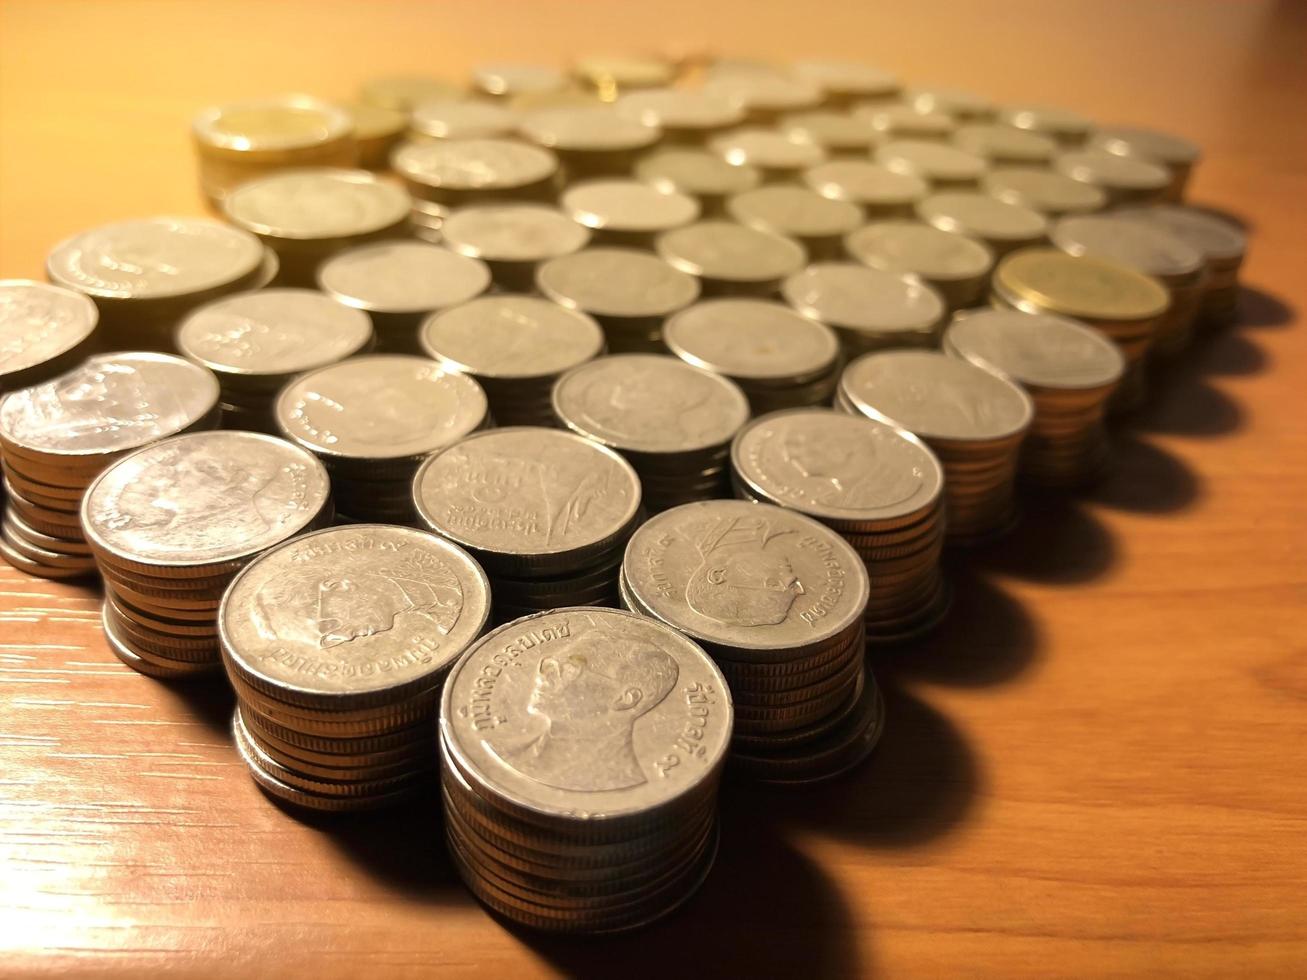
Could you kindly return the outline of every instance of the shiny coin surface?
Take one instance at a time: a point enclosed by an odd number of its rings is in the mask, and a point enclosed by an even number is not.
[[[1205,257],[1201,252],[1180,238],[1160,228],[1108,215],[1066,217],[1057,222],[1050,233],[1051,242],[1069,254],[1080,256],[1087,255],[1114,262],[1156,277],[1168,283],[1195,278],[1204,267]]]
[[[1024,385],[1049,389],[1095,389],[1109,387],[1121,379],[1125,364],[1120,349],[1103,335],[1072,319],[1050,314],[1032,314],[1014,310],[978,310],[958,316],[945,333],[945,347],[982,367],[1008,376]]]
[[[839,353],[838,340],[825,325],[799,314],[780,303],[747,299],[716,299],[698,303],[669,318],[664,329],[664,342],[677,356],[691,364],[738,380],[796,384],[821,375],[833,368]]]
[[[1088,213],[1100,210],[1107,205],[1107,194],[1095,185],[1076,180],[1054,171],[1033,167],[1012,166],[995,169],[981,177],[981,185],[984,192],[1005,202],[1023,206],[1053,217],[1075,213]]]
[[[802,246],[787,237],[725,221],[703,221],[659,235],[656,244],[657,253],[675,268],[703,280],[715,283],[766,286],[776,283],[802,268],[806,255]]]
[[[0,280],[0,393],[35,384],[74,366],[71,362],[85,351],[98,323],[98,314],[94,303],[84,294],[33,280]]]
[[[1048,135],[1064,145],[1081,145],[1094,128],[1093,121],[1078,112],[1058,107],[1031,105],[1018,105],[1000,109],[999,121],[1014,128]]]
[[[1040,134],[1003,125],[986,123],[976,123],[961,126],[953,133],[952,140],[954,145],[970,153],[988,160],[991,166],[1047,165],[1060,150],[1056,141]]]
[[[266,238],[296,240],[348,239],[396,228],[407,220],[411,202],[404,191],[366,171],[320,168],[278,173],[240,186],[225,198],[223,206],[228,219],[245,230]]]
[[[822,89],[812,81],[793,76],[753,74],[711,77],[704,85],[704,91],[741,107],[748,116],[768,121],[781,113],[813,108],[821,102]]]
[[[552,179],[558,171],[558,159],[547,149],[511,140],[497,139],[459,139],[400,146],[391,158],[394,169],[405,181],[415,196],[432,200],[459,203],[472,196],[491,197],[496,195],[535,189]]]
[[[396,241],[365,245],[336,254],[318,269],[319,288],[339,304],[359,310],[386,313],[425,313],[467,302],[485,291],[490,286],[490,274],[483,262],[427,243]]]
[[[874,152],[873,159],[893,171],[919,177],[938,187],[942,185],[973,185],[988,167],[985,158],[952,145],[936,142],[902,139],[883,144]]]
[[[628,248],[596,247],[553,259],[541,266],[537,275],[539,289],[549,298],[562,305],[597,316],[627,318],[665,316],[688,305],[698,297],[699,287],[694,277],[657,257]]]
[[[946,140],[957,126],[956,120],[951,116],[941,112],[923,112],[910,105],[884,105],[877,101],[854,109],[856,114],[868,120],[872,127],[885,139]]]
[[[755,167],[731,164],[716,154],[704,150],[680,149],[663,149],[642,158],[635,166],[635,176],[661,190],[681,192],[702,199],[717,199],[756,187],[762,182],[762,174]]]
[[[445,246],[460,254],[492,263],[501,262],[522,263],[543,261],[576,252],[585,247],[590,239],[589,231],[555,208],[527,203],[487,204],[456,208],[445,220],[442,228]]]
[[[420,342],[426,354],[450,369],[483,378],[512,379],[551,377],[600,355],[605,340],[601,329],[590,316],[535,296],[499,294],[477,299],[427,318],[421,329]]]
[[[994,259],[991,250],[980,242],[962,235],[943,231],[923,223],[911,221],[884,221],[864,226],[846,236],[845,243],[850,254],[865,265],[891,273],[917,275],[928,282],[936,284],[982,279],[992,267]]]
[[[541,146],[562,152],[606,152],[639,150],[651,146],[661,138],[661,131],[657,126],[623,115],[611,107],[602,106],[547,109],[527,113],[520,122],[519,129],[524,136]]]
[[[665,88],[650,88],[621,95],[614,106],[618,113],[646,125],[659,127],[670,136],[702,138],[705,134],[740,124],[744,119],[744,111],[738,104],[719,95],[701,91]]]
[[[1102,188],[1114,203],[1144,202],[1158,199],[1171,183],[1170,172],[1163,166],[1147,159],[1091,149],[1064,153],[1055,158],[1053,166],[1056,171],[1075,180]]]
[[[820,110],[790,113],[782,117],[779,127],[787,136],[819,144],[831,154],[851,154],[866,155],[878,139],[878,135],[867,120],[846,113]]]
[[[1113,217],[1139,222],[1163,229],[1202,252],[1215,267],[1237,266],[1242,260],[1247,248],[1247,235],[1233,223],[1200,209],[1174,205],[1156,205],[1152,206],[1117,209],[1110,213]]]
[[[752,166],[764,171],[797,172],[824,162],[827,155],[825,150],[817,143],[773,130],[757,128],[742,128],[720,135],[709,141],[709,148],[731,164]]]
[[[1041,311],[1090,320],[1145,320],[1161,315],[1170,304],[1166,289],[1154,279],[1115,264],[1087,257],[1076,257],[1052,248],[1025,249],[1006,257],[999,264],[994,273],[995,288],[1012,299],[1015,305],[1029,304],[1032,312]]]
[[[428,139],[464,139],[509,137],[518,124],[518,114],[503,106],[488,102],[464,101],[423,102],[414,108],[409,118],[410,138],[417,140]]]
[[[627,179],[599,179],[572,184],[560,197],[560,207],[573,220],[592,231],[610,234],[651,234],[688,224],[699,217],[700,207],[694,198],[676,191],[664,192],[649,184]]]
[[[250,157],[280,157],[353,137],[355,130],[350,114],[340,107],[305,95],[278,98],[216,106],[203,110],[192,122],[193,134],[204,152],[224,151],[229,154]]]
[[[980,239],[997,248],[1010,248],[1037,242],[1043,239],[1048,229],[1048,222],[1039,212],[980,193],[970,192],[934,193],[917,204],[917,213],[922,220],[944,231],[967,234]]]
[[[797,310],[834,328],[854,335],[875,334],[927,333],[938,325],[944,314],[944,305],[937,293],[928,286],[909,278],[851,263],[818,263],[786,279],[782,289],[785,299]]]
[[[805,187],[774,185],[736,194],[727,201],[726,210],[731,217],[742,224],[807,242],[840,236],[853,230],[861,223],[863,212],[856,204],[827,197]]]
[[[932,87],[926,88],[914,88],[905,94],[905,101],[919,112],[937,112],[949,115],[959,120],[980,120],[992,118],[997,111],[996,105],[988,98],[978,94],[962,90]]]
[[[804,171],[803,179],[806,184],[825,196],[864,205],[870,215],[907,212],[930,192],[927,183],[918,176],[894,172],[881,165],[863,161],[833,161],[812,167]]]

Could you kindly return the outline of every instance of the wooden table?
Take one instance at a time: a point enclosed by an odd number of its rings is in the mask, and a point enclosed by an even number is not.
[[[73,231],[120,217],[199,210],[185,124],[204,103],[292,89],[345,95],[365,76],[412,68],[456,76],[487,59],[561,61],[569,52],[677,43],[780,58],[819,52],[875,60],[911,78],[1073,106],[1103,119],[1159,124],[1194,136],[1208,148],[1192,196],[1239,213],[1254,229],[1242,328],[1205,341],[1169,370],[1153,405],[1120,435],[1116,475],[1085,499],[1033,508],[1013,538],[957,563],[958,602],[946,629],[919,648],[877,667],[889,697],[889,725],[875,760],[849,779],[803,792],[728,791],[721,861],[701,894],[677,916],[635,936],[566,942],[512,932],[485,914],[452,877],[432,804],[356,820],[300,821],[270,803],[250,782],[228,741],[229,695],[161,684],[123,668],[104,647],[95,592],[0,570],[0,973],[389,976],[440,969],[455,975],[767,976],[887,973],[905,975],[1304,975],[1307,946],[1307,342],[1298,311],[1307,305],[1305,8],[1292,2],[911,4],[629,3],[88,3],[10,2],[0,6],[0,274],[39,277],[47,248]]]

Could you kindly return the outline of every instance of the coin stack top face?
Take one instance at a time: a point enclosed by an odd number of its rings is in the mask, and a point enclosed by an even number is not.
[[[858,555],[841,537],[815,521],[791,510],[736,500],[714,500],[686,504],[650,518],[630,540],[623,565],[623,584],[639,606],[657,619],[710,646],[731,648],[734,658],[756,652],[764,662],[770,652],[792,653],[797,660],[803,651],[832,641],[856,626],[864,615],[869,588],[866,571]]]
[[[742,224],[803,241],[838,237],[856,228],[861,222],[863,214],[861,208],[851,202],[830,198],[800,186],[772,185],[734,195],[727,202],[727,213]]]
[[[321,289],[339,303],[359,310],[384,313],[427,313],[466,302],[483,293],[490,286],[490,273],[483,262],[424,242],[396,241],[359,246],[332,257],[319,268],[318,282]]]
[[[358,165],[369,170],[386,170],[389,166],[389,155],[394,146],[403,135],[408,125],[408,119],[405,114],[396,110],[355,101],[344,106],[353,121],[358,148]]]
[[[540,146],[565,153],[629,152],[645,149],[658,142],[662,134],[658,126],[623,115],[608,104],[565,108],[543,109],[527,113],[520,122],[519,129],[524,136]]]
[[[478,384],[466,375],[450,372],[427,358],[403,355],[362,355],[303,375],[287,386],[279,396],[275,408],[276,422],[286,436],[322,458],[385,462],[417,462],[430,453],[448,446],[485,424],[487,398]]]
[[[556,376],[601,354],[604,341],[602,330],[590,316],[534,296],[498,294],[482,297],[432,316],[424,322],[419,340],[426,354],[448,369],[488,379],[526,379]]]
[[[337,106],[306,96],[289,96],[283,98],[246,102],[212,107],[202,111],[194,120],[192,126],[194,136],[206,152],[223,151],[235,156],[264,159],[279,155],[284,156],[349,138],[354,135],[354,125],[349,113]]]
[[[1173,205],[1154,205],[1150,206],[1117,209],[1111,212],[1111,216],[1127,220],[1136,221],[1163,229],[1205,255],[1214,274],[1218,268],[1237,268],[1243,259],[1247,248],[1247,235],[1232,222],[1195,208]]]
[[[1073,179],[1100,187],[1106,192],[1110,200],[1117,203],[1153,201],[1159,199],[1171,182],[1171,174],[1164,166],[1143,158],[1121,155],[1103,150],[1090,149],[1063,153],[1054,160],[1054,170]]]
[[[977,365],[1009,377],[1029,387],[1054,390],[1088,390],[1109,388],[1120,380],[1126,363],[1118,347],[1103,335],[1070,318],[1049,314],[1033,314],[1012,310],[983,309],[958,315],[946,333],[947,345]]]
[[[874,66],[853,62],[820,59],[796,61],[791,67],[795,75],[817,85],[828,99],[833,98],[841,103],[859,99],[891,98],[900,91],[900,82],[894,75]]]
[[[685,193],[704,201],[715,200],[759,186],[762,181],[762,174],[754,167],[732,164],[705,150],[668,148],[648,155],[637,162],[634,171],[636,177],[661,190]]]
[[[796,172],[823,163],[827,156],[826,151],[817,143],[773,130],[758,128],[740,128],[715,137],[709,141],[709,148],[731,164],[754,166],[765,172]]]
[[[1094,122],[1078,112],[1058,107],[1030,105],[1004,107],[999,114],[999,122],[1018,129],[1043,134],[1055,139],[1063,146],[1080,146],[1094,129]]]
[[[984,192],[1002,201],[1023,206],[1053,217],[1069,214],[1089,213],[1101,210],[1107,205],[1107,194],[1100,188],[1092,184],[1074,180],[1060,173],[1035,167],[1012,166],[994,169],[980,178]]]
[[[569,84],[567,77],[561,70],[552,66],[521,63],[494,63],[477,66],[472,73],[472,79],[476,88],[487,95],[504,98],[530,93],[552,93],[566,89]]]
[[[1176,135],[1148,128],[1121,126],[1112,126],[1096,129],[1089,141],[1089,145],[1121,156],[1135,156],[1159,161],[1169,166],[1194,166],[1201,156],[1201,149],[1191,141]]]
[[[401,145],[392,155],[392,166],[405,182],[415,197],[455,204],[471,199],[534,189],[552,180],[558,172],[558,158],[547,149],[512,140],[483,138],[444,140],[430,143]]]
[[[577,59],[572,67],[576,77],[597,91],[604,100],[610,102],[628,90],[665,87],[674,80],[675,67],[666,60],[653,57],[625,54],[595,54]]]
[[[1007,166],[1047,166],[1060,149],[1055,140],[1037,133],[1020,130],[1009,126],[990,123],[976,123],[960,126],[951,137],[955,146],[985,159],[994,167]]]
[[[88,348],[98,322],[98,313],[94,304],[85,294],[33,280],[0,280],[0,394],[37,383],[72,367]]]
[[[939,88],[915,88],[905,94],[905,102],[920,112],[936,112],[951,116],[960,121],[966,120],[985,121],[993,119],[997,112],[997,107],[993,101],[988,98],[968,91]]]
[[[747,299],[708,300],[694,305],[670,318],[664,328],[664,341],[674,354],[690,364],[740,381],[800,384],[831,371],[839,355],[838,341],[831,329],[776,302]]]
[[[743,109],[735,103],[723,97],[700,91],[665,88],[652,88],[621,95],[615,105],[618,113],[646,125],[660,127],[666,134],[684,139],[701,139],[711,133],[742,123],[744,119]]]
[[[143,352],[95,355],[68,373],[44,383],[11,393],[0,400],[0,443],[9,454],[75,462],[80,458],[105,458],[178,433],[203,422],[215,412],[220,390],[212,372],[173,355]]]
[[[265,261],[265,251],[258,239],[242,230],[203,218],[162,217],[118,222],[79,234],[53,247],[47,262],[47,273],[54,283],[101,300],[161,300],[201,294],[233,285],[256,274]]]
[[[821,103],[822,91],[815,82],[798,77],[768,76],[755,74],[711,78],[704,84],[704,91],[741,107],[747,115],[760,121],[770,121],[782,113],[814,108]]]
[[[1049,312],[1091,321],[1139,321],[1152,319],[1164,313],[1170,302],[1166,289],[1155,279],[1116,264],[1085,256],[1073,256],[1054,248],[1023,249],[1005,257],[994,272],[994,291],[1016,306],[1031,312]]]
[[[676,191],[664,192],[650,185],[629,179],[596,179],[573,184],[560,196],[560,206],[575,222],[595,232],[651,234],[688,224],[699,217],[700,207],[694,198]]]
[[[460,254],[488,262],[538,262],[574,253],[585,247],[590,239],[589,231],[558,210],[544,205],[504,203],[466,206],[456,209],[445,219],[442,229],[444,246]]]
[[[869,153],[879,136],[866,120],[841,112],[819,110],[785,114],[781,121],[780,128],[788,136],[817,144],[833,155],[838,154],[863,156]]]
[[[360,97],[363,102],[408,113],[418,105],[428,102],[455,101],[464,97],[464,92],[460,87],[447,81],[427,76],[407,75],[398,75],[374,79],[363,84],[360,89]]]
[[[489,584],[482,569],[462,549],[428,532],[388,525],[354,525],[326,529],[291,540],[254,560],[230,584],[218,614],[219,635],[228,669],[250,688],[291,704],[339,711],[381,705],[432,687],[482,630],[489,616]]]
[[[906,139],[943,141],[948,139],[958,124],[952,116],[939,112],[922,112],[912,106],[899,104],[889,105],[874,102],[855,109],[855,113],[868,120],[874,129],[885,139]]]
[[[656,241],[656,251],[666,262],[685,273],[719,284],[766,285],[776,283],[802,268],[807,255],[801,245],[787,237],[726,221],[702,221],[661,234]]]
[[[930,282],[950,282],[983,278],[993,266],[993,254],[983,243],[963,235],[942,231],[929,225],[913,221],[886,221],[869,224],[849,234],[845,240],[850,255],[869,267],[891,273],[917,275]]]
[[[737,386],[728,380],[665,355],[629,354],[602,357],[569,371],[555,386],[553,398],[556,414],[572,430],[619,451],[646,454],[683,453],[726,444],[749,417],[748,402]]]
[[[466,101],[423,102],[413,110],[409,118],[410,136],[414,140],[489,138],[504,138],[512,135],[519,121],[518,114],[510,109],[490,102]]]
[[[760,417],[743,429],[732,447],[732,461],[736,475],[753,495],[786,506],[841,528],[860,525],[893,525],[920,517],[940,501],[945,476],[937,458],[917,437],[893,425],[824,409],[798,409]]]
[[[304,530],[324,510],[330,489],[327,472],[313,455],[278,438],[249,432],[211,431],[176,436],[136,451],[114,463],[92,483],[82,501],[81,520],[92,549],[114,565],[160,576],[190,576],[233,571],[249,558]]]
[[[980,193],[966,192],[932,194],[917,205],[918,215],[925,221],[941,230],[971,235],[992,244],[1015,245],[1037,242],[1047,234],[1048,222],[1039,212]]]
[[[938,142],[903,139],[882,144],[875,152],[873,159],[893,171],[917,176],[935,185],[973,185],[988,168],[985,158],[955,146]]]
[[[474,435],[426,460],[413,481],[418,513],[433,531],[471,550],[490,571],[544,573],[543,560],[556,575],[573,571],[578,563],[598,556],[628,533],[640,510],[640,483],[633,469],[620,455],[587,439],[559,430],[525,426],[496,429]]]
[[[714,782],[726,754],[732,726],[732,705],[724,677],[703,651],[685,636],[654,620],[610,608],[576,607],[527,616],[490,632],[456,663],[446,683],[440,714],[442,743],[452,762],[474,788],[516,812],[600,828],[612,822],[659,814]]]
[[[913,279],[851,263],[817,263],[786,279],[782,290],[785,298],[795,309],[840,331],[855,335],[927,334],[939,324],[944,314],[944,304],[933,289]]]
[[[822,195],[862,205],[872,214],[902,212],[908,211],[929,193],[929,185],[919,176],[892,171],[882,165],[869,162],[840,160],[813,166],[803,173],[804,182]]]
[[[851,405],[864,414],[901,427],[929,441],[951,442],[996,441],[1018,436],[1028,428],[1034,413],[1031,400],[1020,388],[1005,379],[966,362],[936,352],[918,351],[888,351],[865,355],[847,366],[840,385],[841,394]]]
[[[1177,285],[1197,277],[1204,268],[1204,255],[1181,239],[1161,229],[1109,215],[1064,217],[1054,225],[1050,237],[1053,244],[1072,255],[1081,256],[1087,255],[1114,262],[1155,277],[1169,285]]]
[[[311,170],[288,171],[253,181],[234,190],[224,201],[224,210],[228,218],[239,227],[263,237],[281,240],[312,241],[355,238],[398,228],[408,219],[410,199],[403,190],[378,178],[368,171],[320,168]]]
[[[365,348],[372,338],[372,327],[366,315],[342,305],[311,289],[266,289],[233,295],[207,304],[188,316],[177,329],[177,347],[185,356],[219,375],[268,387],[278,386],[294,375],[350,357]]]
[[[665,316],[687,306],[699,296],[699,286],[693,277],[657,257],[630,248],[596,247],[553,259],[541,266],[537,275],[538,287],[547,297],[564,306],[601,317],[638,318]]]

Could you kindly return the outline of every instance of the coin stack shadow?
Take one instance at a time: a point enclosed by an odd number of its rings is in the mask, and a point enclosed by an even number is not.
[[[177,678],[210,671],[218,666],[217,610],[227,586],[241,569],[263,551],[295,535],[330,524],[333,517],[327,472],[310,453],[275,437],[248,432],[211,431],[175,436],[131,453],[107,468],[87,490],[82,506],[82,523],[105,588],[101,619],[111,649],[118,658],[141,673],[162,678]]]
[[[470,551],[491,577],[495,623],[501,623],[538,611],[567,606],[616,606],[618,567],[625,544],[643,518],[640,483],[635,471],[619,454],[580,436],[558,430],[526,426],[493,429],[469,437],[426,460],[412,482],[418,518],[426,527]]]
[[[1047,487],[1077,487],[1093,480],[1106,468],[1110,452],[1104,421],[1107,400],[1124,372],[1124,358],[1117,346],[1101,334],[1069,318],[1011,310],[981,309],[958,314],[944,335],[943,351],[1019,383],[1031,398],[1035,409],[1030,429],[1021,449],[1019,472],[1021,480]]]
[[[537,614],[500,627],[486,636],[456,664],[445,687],[440,716],[441,770],[447,844],[461,878],[483,904],[513,922],[547,932],[595,933],[631,930],[664,916],[686,901],[710,871],[717,849],[717,790],[731,732],[730,696],[721,672],[695,643],[660,623],[625,611],[579,607]],[[640,735],[659,732],[656,752]],[[592,734],[579,741],[572,737],[573,727]]]
[[[642,526],[632,538],[622,564],[621,591],[624,607],[681,631],[700,644],[727,677],[735,707],[735,724],[729,765],[742,775],[770,783],[808,783],[835,777],[862,762],[875,747],[884,724],[883,702],[874,678],[866,668],[865,614],[869,579],[858,554],[836,532],[794,511],[766,504],[726,500],[693,502],[661,513]]]
[[[743,429],[732,446],[733,480],[737,497],[782,506],[804,514],[839,533],[861,557],[870,580],[865,616],[867,644],[875,645],[899,643],[927,633],[938,625],[950,607],[952,592],[939,567],[945,533],[944,470],[934,453],[917,437],[888,424],[827,409],[802,409],[764,415]]]
[[[451,666],[484,629],[490,608],[488,584],[479,566],[463,550],[427,532],[386,525],[350,525],[301,536],[264,554],[233,581],[218,621],[222,663],[238,698],[232,728],[237,747],[255,782],[272,797],[305,809],[324,811],[376,809],[404,801],[424,790],[437,764],[434,728],[442,686]],[[377,630],[378,619],[390,625]]]
[[[84,492],[107,466],[127,453],[178,432],[215,428],[219,422],[218,384],[210,371],[167,353],[129,352],[93,356],[71,371],[46,382],[11,393],[0,404],[0,450],[6,496],[0,555],[17,569],[46,578],[72,578],[92,574],[96,568],[79,518]]]

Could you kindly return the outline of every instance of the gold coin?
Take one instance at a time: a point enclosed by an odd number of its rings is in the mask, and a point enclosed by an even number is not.
[[[1141,320],[1157,316],[1166,310],[1170,300],[1166,289],[1153,278],[1112,263],[1086,257],[1073,257],[1052,248],[1032,248],[1013,253],[1000,262],[995,272],[995,286],[1019,302],[1024,301],[1035,305],[1042,310],[1069,316],[1100,320]]]

